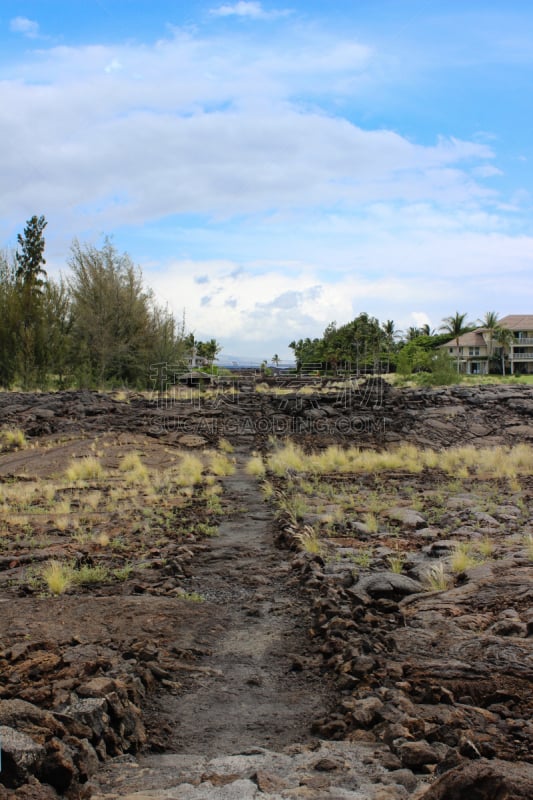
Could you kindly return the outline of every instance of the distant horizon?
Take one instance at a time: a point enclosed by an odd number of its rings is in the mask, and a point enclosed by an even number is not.
[[[227,352],[253,359],[262,351],[289,359],[292,339],[320,337],[329,323],[345,324],[364,311],[384,322],[392,318],[400,329],[427,324],[438,330],[443,318],[464,311],[473,322],[492,309],[502,315],[515,313],[533,293],[533,142],[528,124],[533,68],[533,4],[519,0],[429,2],[425,0],[293,1],[277,0],[101,1],[65,4],[64,0],[3,0],[0,12],[0,97],[5,118],[0,130],[0,247],[16,247],[16,238],[32,215],[46,216],[46,268],[52,278],[65,272],[73,239],[100,246],[106,235],[142,269],[146,284],[200,340],[216,338]]]

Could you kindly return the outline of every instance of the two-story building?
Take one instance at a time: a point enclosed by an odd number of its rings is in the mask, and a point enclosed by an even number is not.
[[[458,362],[460,371],[466,374],[489,374],[489,372],[501,371],[502,357],[506,372],[513,374],[533,374],[533,315],[509,315],[499,319],[499,327],[509,332],[508,340],[504,344],[500,344],[497,337],[488,329],[481,327],[473,331],[466,333],[459,337],[458,342],[454,339],[440,346],[447,351],[452,358]]]
[[[500,327],[510,331],[513,335],[507,350],[511,373],[529,374],[533,373],[533,315],[510,315],[501,319],[499,322]]]
[[[481,328],[464,334],[456,341],[455,339],[445,343],[441,347],[446,350],[449,354],[459,366],[459,371],[468,374],[489,374],[489,342],[486,329]]]

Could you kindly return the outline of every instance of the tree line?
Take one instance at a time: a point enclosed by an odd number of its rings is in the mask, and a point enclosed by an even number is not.
[[[501,348],[509,343],[510,332],[500,327],[498,313],[491,311],[475,323],[467,321],[467,314],[458,312],[443,319],[438,333],[427,324],[420,327],[410,327],[404,332],[398,329],[392,319],[383,323],[364,312],[350,322],[339,327],[333,321],[328,325],[321,337],[295,340],[288,345],[293,351],[299,370],[308,366],[332,372],[348,370],[379,372],[398,372],[403,375],[415,373],[438,373],[441,382],[453,382],[459,371],[459,351],[455,367],[451,358],[440,346],[452,340],[458,349],[458,340],[463,334],[481,327],[487,331],[491,364],[496,370],[499,366],[494,361],[496,343]],[[506,369],[502,360],[500,368]]]
[[[0,252],[0,386],[7,388],[18,385],[24,388],[128,386],[142,388],[148,386],[149,364],[165,362],[175,364],[185,361],[193,349],[214,358],[220,348],[214,340],[204,343],[194,342],[194,335],[186,332],[184,319],[178,321],[168,308],[157,303],[152,290],[144,285],[142,273],[127,254],[120,254],[108,238],[100,248],[74,240],[70,253],[67,276],[54,281],[46,272],[44,231],[47,224],[44,216],[33,216],[27,223],[23,233],[18,235],[16,252]]]
[[[74,240],[67,263],[69,269],[67,276],[54,280],[46,272],[44,231],[47,224],[44,216],[33,216],[17,239],[17,251],[0,253],[0,387],[9,388],[18,385],[25,389],[46,388],[126,386],[144,388],[149,385],[150,365],[157,363],[212,365],[221,349],[215,338],[199,343],[185,327],[185,319],[177,320],[168,308],[157,303],[152,290],[145,286],[141,270],[128,255],[119,253],[109,238],[100,248]],[[397,371],[405,375],[415,372],[437,373],[444,382],[453,380],[455,371],[446,352],[438,346],[480,326],[466,321],[466,314],[457,313],[444,319],[438,333],[427,325],[399,332],[393,320],[383,322],[363,312],[350,322],[338,327],[335,322],[329,324],[321,337],[300,339],[290,343],[299,370],[305,365],[336,373],[344,369],[368,371]],[[504,346],[510,334],[500,328],[496,312],[487,312],[479,324],[489,332],[489,358],[493,357],[493,342]]]

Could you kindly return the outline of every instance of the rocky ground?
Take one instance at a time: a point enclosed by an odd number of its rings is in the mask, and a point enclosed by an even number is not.
[[[533,794],[532,724],[533,622],[531,473],[492,479],[453,475],[439,467],[416,474],[394,470],[376,475],[329,475],[305,490],[303,475],[270,476],[274,493],[267,501],[245,466],[253,451],[267,456],[283,436],[316,450],[337,443],[383,448],[406,442],[442,450],[466,441],[485,448],[532,441],[533,391],[519,386],[396,391],[377,380],[363,386],[283,387],[220,385],[200,401],[195,391],[179,398],[109,396],[81,391],[49,395],[0,394],[1,427],[24,430],[30,446],[0,454],[1,549],[0,554],[0,675],[1,797],[190,798],[335,798],[381,800],[412,798],[530,798]],[[462,571],[450,572],[446,587],[429,587],[424,578],[435,563],[449,563],[458,542],[471,543],[473,559]],[[42,577],[49,561],[69,562],[76,580],[56,595]],[[104,472],[81,481],[66,477],[67,466],[90,457],[98,460]],[[182,478],[184,453],[203,458],[203,477],[192,483]],[[303,546],[302,532],[312,525],[323,532],[324,545],[315,554]],[[296,492],[308,491],[308,507],[299,515],[279,506]],[[149,474],[124,469],[123,457],[137,452]],[[235,473],[226,475],[213,454],[229,450]],[[344,508],[339,499],[350,495],[359,498]]]

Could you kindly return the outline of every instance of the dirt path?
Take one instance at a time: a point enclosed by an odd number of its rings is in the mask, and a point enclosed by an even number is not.
[[[192,574],[184,588],[201,594],[214,610],[205,632],[205,640],[212,649],[197,664],[198,669],[182,694],[159,696],[149,710],[151,725],[156,720],[165,733],[167,752],[180,755],[145,755],[136,762],[142,769],[132,771],[128,758],[107,766],[94,782],[96,796],[118,797],[115,787],[128,785],[128,791],[148,790],[160,784],[162,764],[186,766],[194,773],[198,764],[244,752],[279,751],[289,745],[319,745],[310,732],[312,722],[331,706],[331,687],[323,683],[317,670],[301,668],[310,647],[306,630],[309,622],[306,608],[293,585],[287,559],[273,544],[273,515],[264,502],[257,481],[245,473],[246,452],[238,452],[236,473],[224,480],[225,494],[232,502],[236,511],[220,524],[218,536],[211,540],[209,549],[192,565]],[[166,780],[172,782],[171,768]]]
[[[293,670],[294,655],[300,655],[305,648],[305,613],[288,585],[287,567],[283,555],[273,547],[273,519],[262,498],[256,480],[246,475],[244,469],[245,457],[240,453],[236,474],[225,479],[225,492],[235,505],[236,513],[221,524],[208,552],[195,564],[187,589],[200,594],[216,606],[213,628],[218,628],[219,633],[211,654],[204,659],[207,670],[193,690],[179,697],[165,697],[160,705],[160,713],[171,729],[170,749],[184,753],[199,753],[210,756],[236,752],[250,746],[278,747],[289,743],[308,739],[311,721],[326,708],[326,689],[316,676]]]

